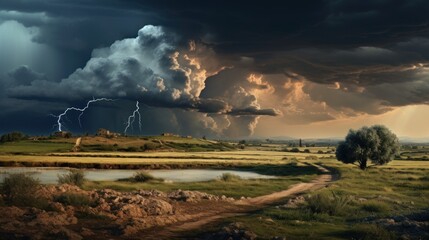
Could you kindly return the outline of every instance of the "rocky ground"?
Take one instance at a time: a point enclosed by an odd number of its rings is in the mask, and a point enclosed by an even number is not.
[[[397,233],[398,237],[405,240],[412,239],[429,239],[429,209],[421,212],[415,213],[408,215],[393,216],[388,218],[369,220],[369,221],[377,224],[381,226],[390,231]]]
[[[108,189],[90,191],[86,191],[72,185],[63,185],[59,186],[45,186],[39,190],[38,197],[47,200],[48,204],[44,209],[25,207],[18,208],[13,206],[5,207],[0,207],[0,239],[95,239],[116,238],[131,239],[142,230],[165,225],[188,219],[196,211],[201,211],[204,206],[227,205],[232,203],[234,199],[223,196],[216,196],[196,191],[186,191],[178,190],[168,193],[161,192],[156,190],[148,191],[143,190],[124,193]],[[70,196],[76,200],[70,200]]]

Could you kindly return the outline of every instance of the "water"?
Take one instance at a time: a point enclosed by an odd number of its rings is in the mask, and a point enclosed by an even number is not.
[[[244,179],[260,179],[273,178],[273,176],[264,175],[253,172],[232,170],[197,169],[175,169],[173,170],[147,170],[151,175],[157,178],[161,178],[167,181],[176,182],[192,182],[207,181],[217,179],[224,173],[231,173],[239,176]],[[58,179],[58,174],[68,173],[69,168],[28,167],[0,167],[0,183],[11,173],[27,173],[34,177],[39,179],[42,184],[56,184]],[[138,170],[128,170],[116,169],[112,170],[98,169],[83,169],[84,172],[87,179],[93,181],[115,181],[121,179],[132,177],[136,172]]]

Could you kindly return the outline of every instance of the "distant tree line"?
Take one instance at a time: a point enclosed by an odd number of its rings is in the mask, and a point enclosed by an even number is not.
[[[10,142],[19,141],[24,139],[28,137],[27,136],[21,132],[12,132],[4,134],[0,137],[0,143]]]

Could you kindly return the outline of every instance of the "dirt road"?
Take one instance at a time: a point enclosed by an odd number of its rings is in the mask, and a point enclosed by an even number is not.
[[[236,201],[231,204],[227,204],[214,207],[209,210],[195,214],[184,216],[183,221],[177,222],[171,225],[160,228],[152,229],[141,234],[146,239],[167,239],[180,238],[184,232],[188,232],[196,229],[200,229],[206,225],[220,220],[225,218],[242,215],[260,209],[277,202],[285,198],[309,191],[313,191],[327,186],[333,181],[337,180],[338,176],[332,173],[327,169],[319,165],[313,164],[316,167],[323,173],[316,179],[308,183],[300,183],[293,185],[287,189],[279,192],[243,200]]]

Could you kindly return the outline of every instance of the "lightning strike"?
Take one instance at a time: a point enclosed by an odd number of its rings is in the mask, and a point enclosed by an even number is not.
[[[129,127],[132,127],[134,122],[136,118],[136,115],[138,115],[138,118],[139,128],[141,132],[141,115],[139,111],[140,109],[139,105],[139,101],[137,101],[136,104],[136,108],[133,112],[128,118],[128,121],[125,123],[127,124],[124,131],[124,133],[125,135]]]
[[[114,99],[103,98],[99,98],[97,99],[93,99],[87,102],[86,106],[83,108],[71,107],[67,108],[64,112],[58,115],[56,115],[50,114],[58,119],[57,120],[58,131],[62,131],[62,118],[66,116],[69,111],[77,111],[81,112],[78,117],[78,121],[80,126],[82,127],[81,122],[81,118],[86,110],[88,109],[91,103],[93,103],[101,101],[114,101]]]

